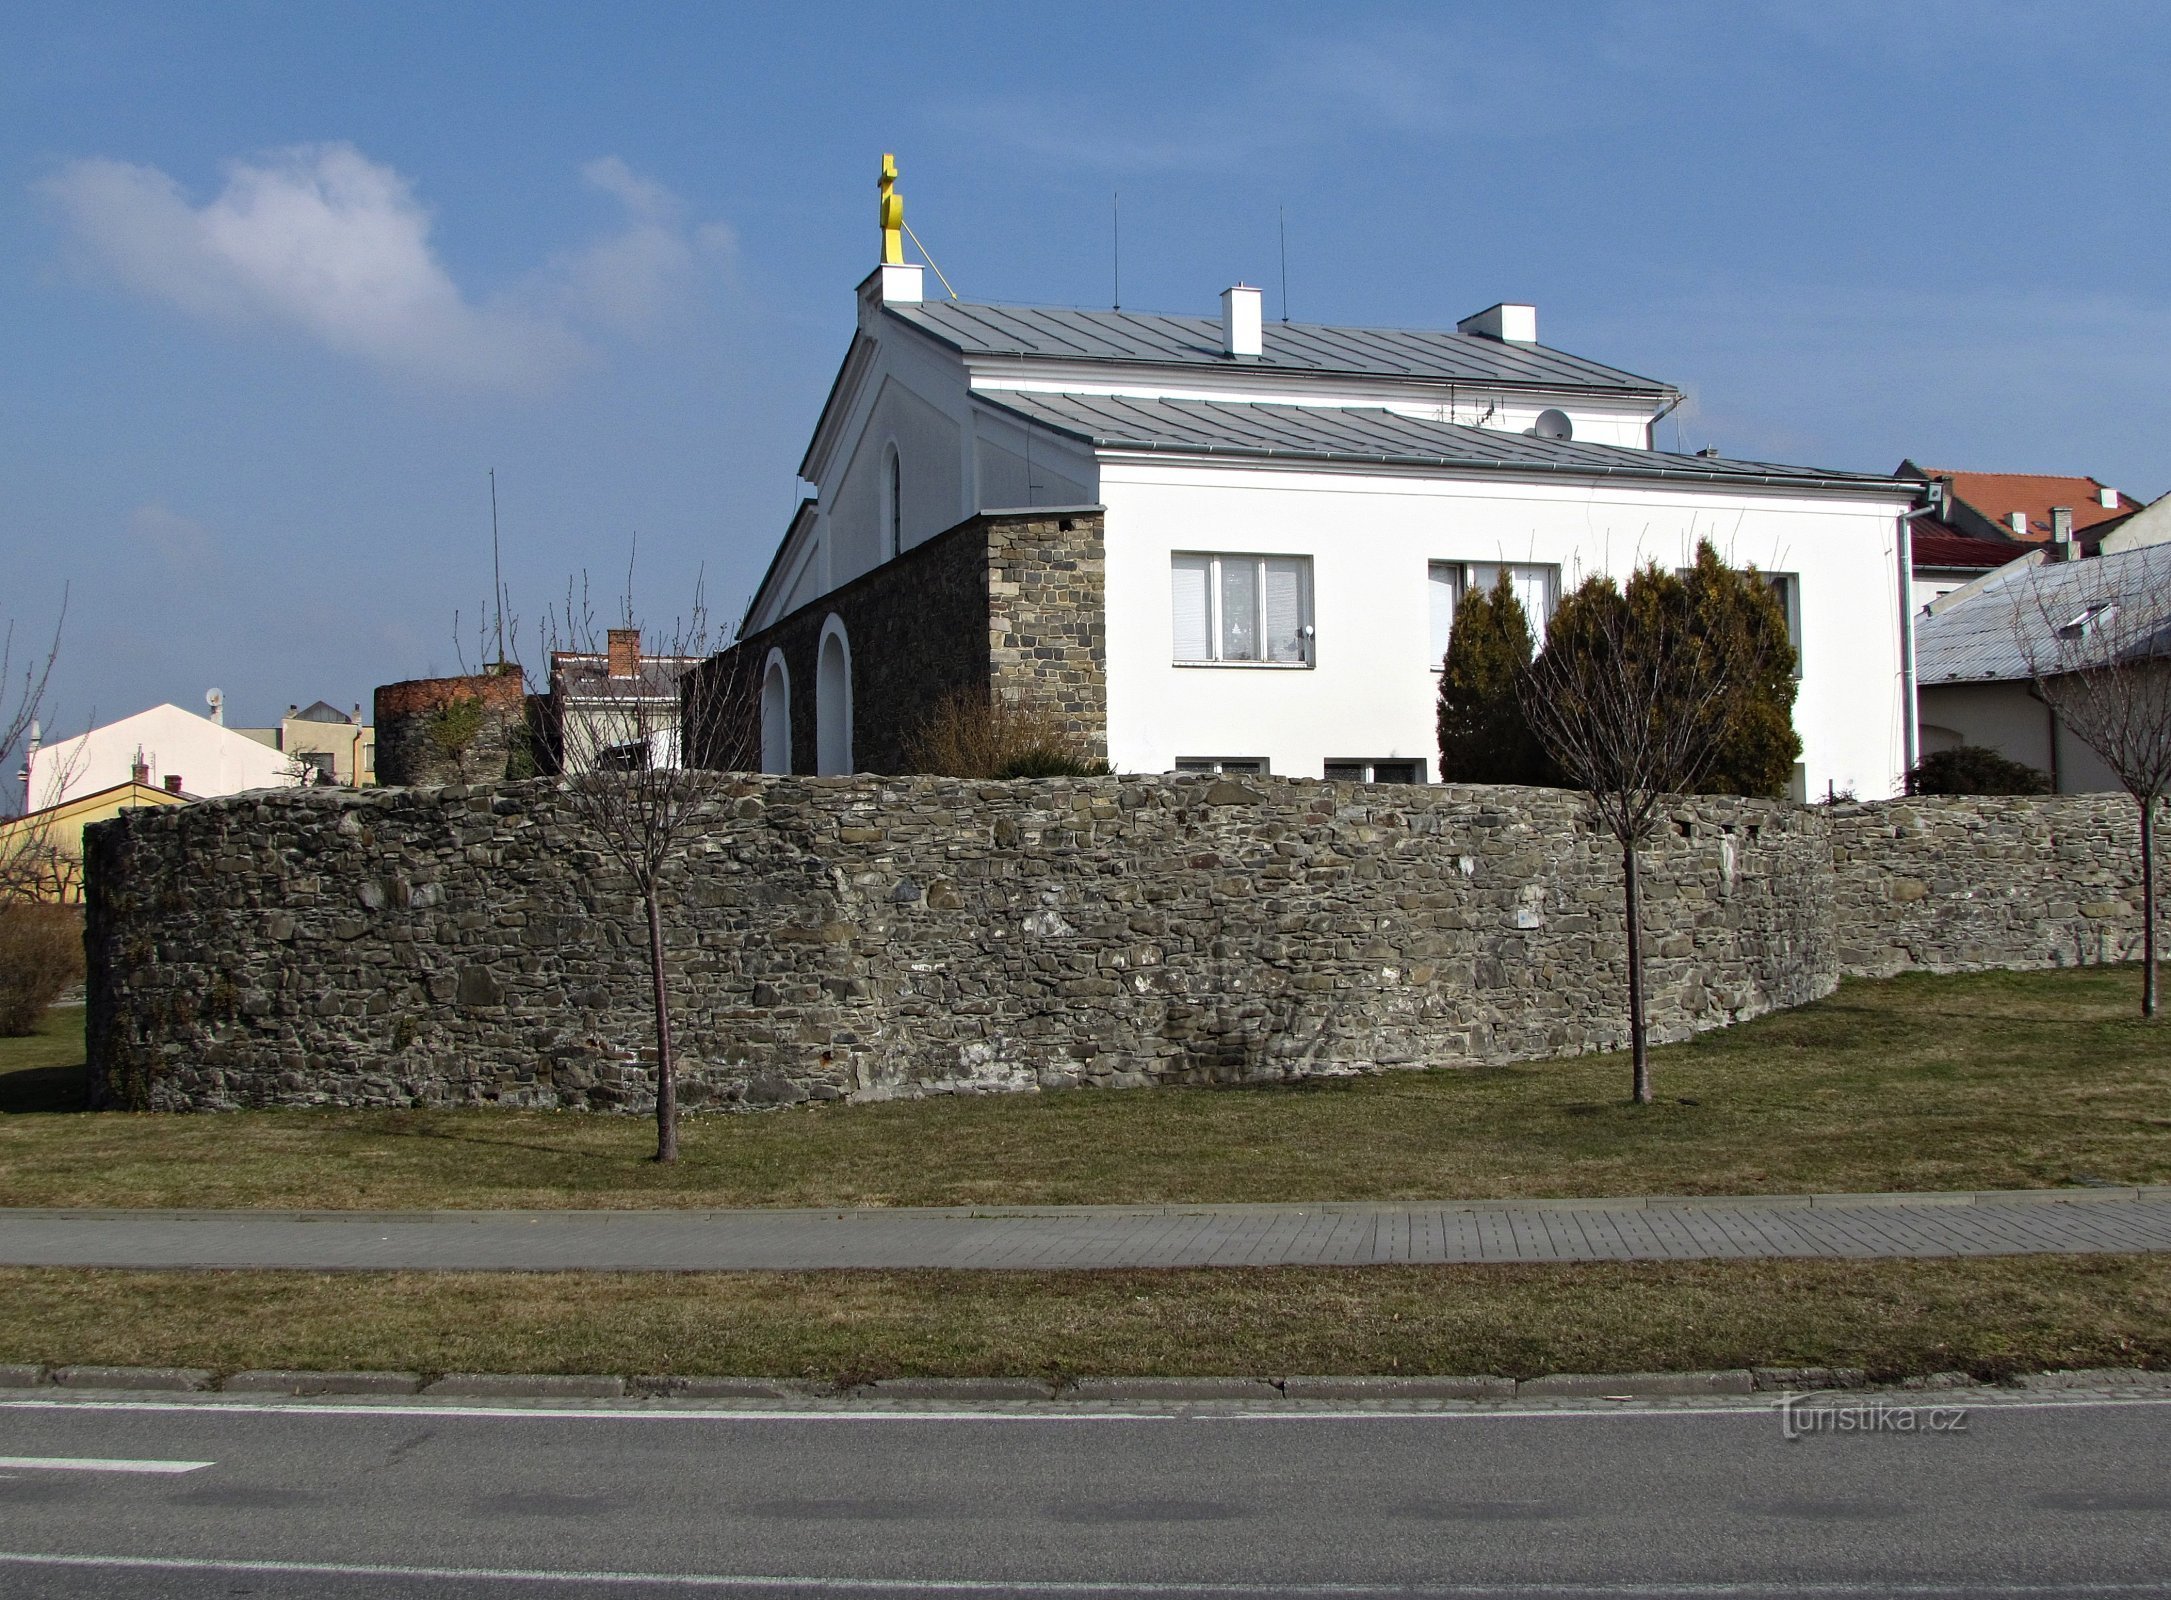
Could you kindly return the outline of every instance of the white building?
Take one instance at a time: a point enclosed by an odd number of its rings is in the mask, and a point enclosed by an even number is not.
[[[1536,620],[1585,575],[1687,565],[1700,538],[1783,583],[1801,654],[1799,794],[1891,795],[1913,756],[1907,622],[1912,606],[1904,520],[1914,486],[1894,478],[1663,453],[1652,448],[1654,424],[1680,397],[1672,387],[1541,345],[1533,306],[1499,304],[1437,332],[1263,322],[1258,289],[1226,289],[1218,318],[929,301],[921,268],[890,260],[859,286],[858,327],[799,472],[812,486],[743,623],[742,644],[771,651],[764,679],[774,725],[797,682],[803,723],[813,681],[848,671],[814,737],[764,736],[769,764],[829,771],[869,737],[827,725],[864,699],[866,661],[828,601],[979,515],[1028,508],[1100,509],[1106,757],[1119,773],[1209,766],[1303,776],[1437,777],[1436,676],[1459,595],[1507,562]],[[823,661],[793,664],[781,640],[810,632],[821,618]]]
[[[205,798],[296,783],[287,757],[236,730],[172,704],[162,704],[77,736],[38,746],[30,757],[26,807],[35,810],[129,782]]]

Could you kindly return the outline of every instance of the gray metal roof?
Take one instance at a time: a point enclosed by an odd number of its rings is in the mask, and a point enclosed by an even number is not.
[[[2132,645],[2129,654],[2137,658],[2171,655],[2171,544],[2079,560],[2029,565],[2026,555],[1943,600],[1915,622],[1918,685],[2030,679],[2029,655],[2048,663],[2059,656],[2052,629],[2076,622],[2090,608],[2110,601],[2120,609],[2111,635]]]
[[[939,301],[885,310],[966,356],[1005,356],[1083,362],[1340,375],[1518,388],[1594,390],[1659,397],[1675,393],[1669,385],[1545,347],[1456,332],[1266,323],[1262,356],[1236,359],[1223,353],[1220,318]]]
[[[1267,403],[1154,399],[1052,392],[979,390],[975,399],[1103,448],[1243,457],[1354,461],[1557,475],[1682,480],[1723,485],[1870,488],[1905,496],[1914,485],[1881,475],[1847,473],[1554,439],[1402,416],[1377,407],[1314,407]]]

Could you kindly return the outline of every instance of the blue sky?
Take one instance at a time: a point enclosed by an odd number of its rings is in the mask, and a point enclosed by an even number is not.
[[[1230,281],[1262,282],[1280,311],[1276,207],[1287,208],[1289,310],[1297,319],[1439,327],[1503,297],[1537,302],[1544,341],[1684,386],[1679,445],[1832,467],[1890,469],[1903,457],[1978,469],[2090,472],[2144,496],[2171,488],[2165,126],[2171,7],[1855,4],[1501,5],[361,5],[14,6],[0,76],[0,615],[48,626],[64,580],[73,594],[55,708],[65,729],[225,687],[233,722],[270,720],[290,701],[366,702],[375,683],[458,667],[490,591],[488,469],[495,466],[513,608],[533,620],[582,568],[615,595],[637,538],[636,607],[650,621],[682,609],[698,574],[728,625],[761,573],[798,491],[792,470],[852,328],[852,287],[875,259],[874,178],[881,151],[897,151],[910,221],[964,297],[1092,306],[1110,299],[1109,196],[1121,190],[1126,305],[1205,314]]]

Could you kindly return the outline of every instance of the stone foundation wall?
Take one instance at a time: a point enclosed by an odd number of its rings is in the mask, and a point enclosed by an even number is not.
[[[1269,1081],[1394,1067],[1526,1060],[1620,1046],[1626,1032],[1618,857],[1565,792],[1200,777],[998,783],[931,779],[718,777],[703,826],[674,875],[669,937],[687,1103],[713,1105],[1096,1085]],[[552,781],[488,788],[280,792],[127,815],[90,831],[91,1057],[103,1104],[179,1109],[279,1104],[499,1104],[637,1110],[652,1104],[642,945],[631,895],[599,863]],[[1777,804],[1709,797],[1681,806],[1647,856],[1652,1023],[1662,1040],[1817,998],[1837,981],[1831,846],[1818,812]]]

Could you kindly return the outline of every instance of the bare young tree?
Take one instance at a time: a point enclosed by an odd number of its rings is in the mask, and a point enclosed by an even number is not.
[[[1753,635],[1716,644],[1697,629],[1687,586],[1653,566],[1632,578],[1625,593],[1608,578],[1592,578],[1563,601],[1550,622],[1545,647],[1522,679],[1521,695],[1528,724],[1571,785],[1584,792],[1594,823],[1617,842],[1622,852],[1634,1101],[1652,1101],[1647,1040],[1639,851],[1658,825],[1668,797],[1695,790],[1719,757],[1742,686],[1754,678],[1770,645]]]
[[[668,872],[716,791],[715,773],[686,765],[681,755],[682,728],[730,728],[746,721],[718,702],[735,692],[736,680],[726,673],[688,670],[712,652],[712,634],[698,583],[690,611],[647,648],[633,619],[630,584],[620,626],[600,627],[583,588],[541,627],[548,671],[543,758],[560,773],[569,803],[597,847],[601,862],[614,867],[633,888],[645,941],[654,1032],[658,1163],[672,1163],[678,1156],[676,1061],[669,992]],[[744,755],[718,765],[745,766]]]
[[[34,645],[17,643],[17,624],[11,618],[0,633],[0,761],[21,752],[24,778],[20,787],[10,781],[0,788],[0,900],[66,899],[80,879],[80,867],[60,849],[50,822],[24,818],[19,814],[36,811],[60,795],[33,795],[30,791],[31,743],[37,732],[58,658],[69,596],[65,586],[51,638],[41,653]],[[62,772],[57,789],[64,790],[72,772]]]
[[[2138,807],[2143,921],[2143,1016],[2155,1017],[2159,1006],[2156,924],[2156,811],[2171,791],[2171,546],[2152,547],[2034,568],[2025,575],[2015,604],[2014,635],[2038,693],[2060,724],[2100,758]]]

